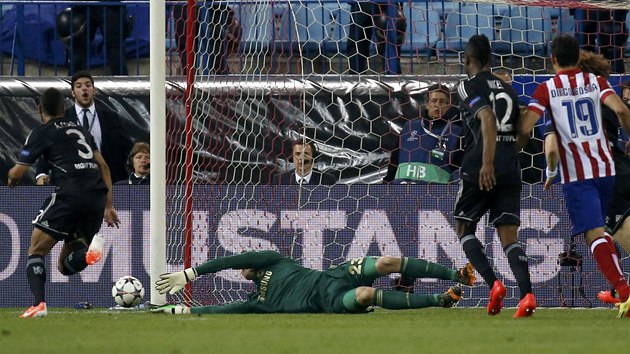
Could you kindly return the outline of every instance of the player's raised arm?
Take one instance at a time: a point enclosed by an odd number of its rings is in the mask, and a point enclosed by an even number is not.
[[[227,269],[259,269],[276,263],[285,257],[274,251],[258,251],[256,252],[247,252],[236,255],[222,257],[208,261],[196,267],[188,268],[180,272],[162,274],[156,284],[156,289],[162,294],[167,292],[173,294],[183,289],[185,284],[195,279],[197,276],[216,272]]]
[[[479,189],[489,191],[496,185],[496,181],[494,167],[494,160],[496,148],[497,130],[496,116],[489,106],[486,106],[477,112],[477,117],[481,122],[481,131],[483,144],[482,165],[479,174]]]

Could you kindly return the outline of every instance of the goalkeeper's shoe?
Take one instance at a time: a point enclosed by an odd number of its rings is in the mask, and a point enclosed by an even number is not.
[[[524,298],[520,300],[517,310],[513,317],[515,318],[532,316],[536,309],[536,301],[533,293],[528,293]]]
[[[445,292],[439,295],[438,306],[442,307],[447,308],[453,307],[461,298],[463,293],[461,287],[458,285],[453,285]]]
[[[91,242],[85,257],[86,262],[88,265],[92,265],[98,262],[102,258],[104,249],[104,238],[99,234],[95,234]]]
[[[156,313],[162,313],[171,314],[175,315],[190,314],[190,307],[185,306],[181,305],[165,305],[150,310],[151,312]]]
[[[37,306],[32,306],[26,310],[23,314],[18,317],[22,318],[41,317],[46,317],[48,313],[47,311],[47,307],[45,302],[40,302]]]
[[[459,282],[465,285],[472,286],[474,283],[476,279],[474,266],[469,262],[464,267],[460,268],[457,272],[457,277]]]
[[[487,313],[492,316],[496,315],[500,312],[503,307],[503,299],[506,295],[506,289],[502,283],[496,279],[490,292],[490,298],[489,302],[487,306]]]
[[[598,299],[605,303],[612,304],[616,304],[620,302],[620,299],[614,296],[611,291],[600,291],[597,295]]]
[[[626,317],[630,318],[630,298],[628,298],[625,302],[621,302],[621,301],[614,305],[619,308],[619,311],[617,315],[617,318],[622,318]]]

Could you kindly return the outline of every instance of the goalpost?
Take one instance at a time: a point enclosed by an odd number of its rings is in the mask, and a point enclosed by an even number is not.
[[[548,45],[555,33],[576,31],[575,16],[555,2],[537,1],[378,1],[371,8],[340,0],[267,0],[166,2],[167,20],[164,24],[164,2],[151,0],[151,139],[153,163],[151,194],[151,284],[163,271],[178,271],[216,257],[252,250],[273,249],[307,266],[322,270],[363,254],[421,257],[457,268],[467,262],[454,233],[452,210],[458,186],[387,185],[382,183],[404,122],[419,117],[429,85],[439,82],[453,88],[462,77],[461,54],[469,35],[482,32],[491,39],[495,57],[493,70],[504,69],[514,80],[513,85],[524,100],[550,70]],[[597,306],[594,293],[607,287],[595,268],[586,246],[577,238],[576,250],[586,257],[581,267],[564,267],[558,264],[558,255],[568,249],[570,228],[560,193],[544,194],[539,183],[544,167],[541,148],[535,146],[520,155],[524,168],[520,241],[527,247],[536,294],[542,306]],[[294,140],[314,141],[319,151],[314,166],[335,175],[340,183],[334,186],[273,186],[273,176],[291,169],[291,145]],[[195,281],[185,300],[206,305],[242,299],[251,288],[234,269]],[[493,229],[482,220],[477,231],[497,271],[508,287],[507,306],[516,306],[519,293]],[[464,306],[484,306],[489,290],[481,281],[465,293]],[[627,9],[628,3],[598,1],[580,2],[565,1],[561,4],[585,8],[597,5]],[[440,292],[447,287],[445,282],[417,281],[416,290]],[[365,27],[353,26],[367,18],[374,32],[362,39]],[[182,86],[164,88],[164,76],[174,77]],[[158,305],[168,300],[151,289],[151,302]],[[623,78],[615,75],[610,82],[617,86]],[[630,269],[629,258],[624,254],[623,267]],[[378,285],[392,286],[387,278]],[[166,32],[168,53],[163,50]],[[540,135],[532,139],[541,145]]]
[[[166,132],[166,90],[165,85],[166,81],[164,35],[166,27],[164,17],[165,0],[150,0],[150,26],[152,30],[150,36],[150,108],[151,115],[150,124],[150,142],[152,149],[151,155],[154,166],[166,166],[165,140]],[[150,189],[150,282],[149,286],[150,303],[156,305],[162,305],[166,303],[166,296],[158,294],[153,285],[159,275],[166,272],[166,222],[165,218],[166,212],[166,173],[165,168],[153,168],[151,176],[152,181]]]

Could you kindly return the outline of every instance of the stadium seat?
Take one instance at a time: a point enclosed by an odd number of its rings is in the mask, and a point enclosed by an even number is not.
[[[437,42],[436,49],[443,54],[455,54],[465,48],[467,41],[472,35],[479,34],[485,34],[492,42],[496,37],[495,14],[492,6],[483,6],[478,8],[477,4],[471,3],[465,3],[460,6],[459,11],[450,12],[446,18],[444,33],[444,39]]]
[[[333,4],[329,3],[323,5],[321,18],[322,16],[325,38],[322,47],[324,51],[334,53],[339,52],[344,53],[346,49],[348,36],[350,32],[351,17],[350,10],[350,5],[346,3]]]
[[[428,10],[420,6],[409,6],[407,2],[403,6],[403,11],[407,21],[407,28],[405,36],[405,41],[401,48],[402,53],[424,53],[434,48],[437,41],[439,40],[441,24],[440,18],[438,12],[434,10]]]
[[[276,22],[274,40],[276,44],[280,44],[284,47],[296,51],[301,47],[301,51],[304,56],[311,56],[328,51],[344,51],[350,19],[349,4],[293,3],[290,8],[284,7],[275,11]]]
[[[552,19],[557,19],[561,17],[561,13],[563,9],[559,7],[546,7],[545,9],[549,14]],[[567,10],[566,8],[565,10]]]
[[[412,2],[414,7],[430,10],[436,11],[441,19],[444,20],[449,12],[458,11],[462,3],[458,1],[453,1],[445,0],[443,1],[434,1],[416,2]]]
[[[175,20],[172,13],[172,9],[167,13],[166,26],[166,31],[165,46],[167,51],[172,50],[177,51],[177,37],[175,29]]]
[[[525,56],[533,55],[540,56],[544,56],[547,42],[551,39],[552,32],[551,19],[550,14],[541,7],[521,7],[511,6],[508,11],[502,14],[501,27],[499,31],[499,40],[494,43],[494,51],[500,54],[515,54]]]
[[[569,9],[562,9],[558,18],[557,19],[556,29],[556,33],[568,34],[573,35],[575,32],[576,24],[574,16],[571,15]]]
[[[321,12],[321,8],[318,4],[302,3],[293,2],[290,9],[287,9],[282,15],[282,28],[280,40],[284,42],[289,46],[296,50],[300,45],[303,52],[318,51],[321,44],[325,38],[323,19]]]
[[[271,41],[272,37],[272,12],[268,4],[254,3],[253,4],[231,5],[235,15],[241,25],[242,31],[241,49],[243,53],[247,53],[266,49]]]

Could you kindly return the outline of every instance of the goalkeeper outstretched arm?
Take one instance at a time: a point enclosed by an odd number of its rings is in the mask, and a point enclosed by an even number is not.
[[[160,275],[160,279],[156,281],[156,289],[162,294],[167,292],[173,294],[183,289],[186,284],[196,278],[197,276],[216,272],[227,269],[257,269],[272,265],[285,258],[275,251],[257,251],[255,252],[247,252],[236,255],[222,257],[208,261],[196,267],[188,268],[181,272],[167,273]]]
[[[236,255],[227,256],[208,261],[196,267],[195,268],[197,275],[202,275],[210,273],[215,273],[222,270],[229,269],[246,269],[248,268],[257,269],[272,265],[284,258],[282,255],[274,251],[256,251],[252,252],[247,252]]]

